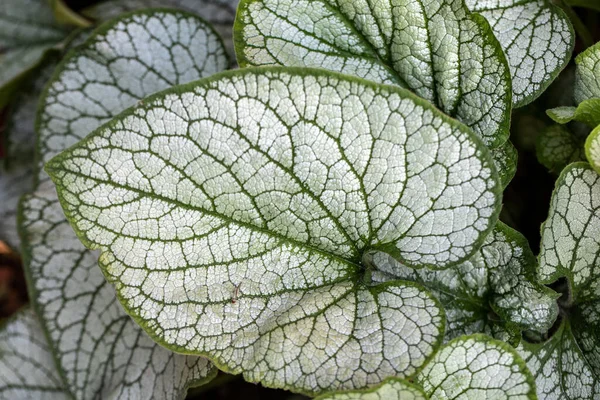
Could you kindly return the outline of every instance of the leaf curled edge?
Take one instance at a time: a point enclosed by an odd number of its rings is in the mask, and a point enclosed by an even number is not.
[[[479,13],[485,17],[490,24],[505,54],[511,70],[513,97],[513,104],[517,107],[521,107],[535,100],[552,82],[569,62],[574,45],[575,35],[569,19],[559,6],[547,0],[465,0],[466,5],[471,11]]]

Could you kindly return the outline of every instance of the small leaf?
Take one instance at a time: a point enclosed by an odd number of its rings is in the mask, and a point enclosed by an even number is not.
[[[509,69],[503,53],[487,22],[479,15],[470,13],[461,0],[434,0],[425,5],[422,1],[396,2],[397,3],[340,0],[336,2],[325,0],[242,0],[236,17],[235,32],[236,53],[241,66],[264,66],[273,65],[317,67],[353,75],[375,81],[409,88],[418,95],[435,104],[443,111],[469,125],[492,149],[507,141],[511,106],[511,81]]]
[[[521,234],[499,222],[478,252],[468,260],[454,267],[441,271],[425,269],[418,270],[407,268],[384,253],[372,254],[372,264],[378,270],[388,274],[384,276],[375,273],[373,277],[377,282],[395,279],[403,279],[417,282],[428,288],[444,306],[447,318],[446,340],[451,339],[463,334],[486,333],[508,340],[515,340],[511,337],[525,329],[544,333],[553,325],[558,313],[556,302],[557,294],[535,282],[537,262],[526,240]],[[496,313],[496,320],[489,316]]]
[[[582,122],[593,128],[600,124],[600,98],[593,98],[582,101],[577,107],[567,107],[567,106],[550,109],[546,111],[547,115],[556,122],[560,124],[565,124],[572,121],[577,121]]]
[[[5,51],[0,57],[0,108],[6,105],[24,77],[41,63],[42,59],[47,52],[65,39],[67,35],[67,31],[57,25],[53,18],[51,9],[46,0],[1,0],[0,5],[0,48]]]
[[[362,253],[369,249],[386,249],[413,266],[449,266],[473,254],[496,221],[501,188],[487,148],[465,127],[405,90],[320,70],[261,68],[234,71],[166,91],[121,115],[45,165],[56,184],[65,211],[86,247],[101,249],[100,265],[116,288],[125,307],[155,339],[173,350],[208,356],[227,372],[244,373],[246,379],[311,394],[324,390],[359,387],[379,382],[384,375],[410,376],[425,362],[437,346],[443,332],[443,316],[436,301],[420,287],[407,282],[394,282],[370,287],[363,282]],[[384,343],[395,343],[391,354]]]
[[[367,389],[361,389],[349,391],[342,391],[320,396],[314,400],[430,400],[421,388],[402,379],[396,378],[389,378],[384,380],[381,384],[376,385]]]
[[[106,21],[128,12],[150,8],[165,7],[186,11],[197,15],[203,18],[213,26],[223,40],[226,48],[233,61],[235,54],[233,48],[233,24],[235,17],[237,4],[239,0],[106,0],[95,4],[83,10],[83,15],[89,18],[96,20]]]
[[[584,140],[580,138],[566,127],[558,125],[552,125],[542,131],[537,138],[536,143],[536,153],[538,161],[552,172],[558,173],[569,164],[573,162],[580,161],[585,159],[584,146]]]
[[[517,149],[516,149],[509,139],[504,144],[499,147],[492,150],[491,152],[494,163],[498,171],[503,188],[507,187],[514,177],[517,169],[518,155]]]
[[[586,157],[592,167],[600,174],[600,124],[590,133],[585,143],[585,151]]]
[[[563,277],[569,282],[569,292],[561,314],[565,316],[558,331],[546,342],[539,344],[523,343],[520,349],[536,378],[539,398],[567,400],[597,398],[600,393],[600,314],[600,275],[597,271],[600,252],[600,176],[586,163],[574,163],[565,168],[557,181],[555,190],[552,197],[548,219],[543,225],[540,257],[540,278],[543,283],[551,283]]]
[[[41,399],[50,400],[70,400],[68,393],[64,391],[62,381],[55,364],[42,329],[33,311],[29,309],[24,309],[11,318],[0,330],[0,398],[15,400]]]
[[[185,397],[188,386],[198,385],[212,378],[217,371],[206,359],[175,354],[154,343],[120,307],[111,286],[107,283],[97,265],[97,255],[83,247],[70,227],[61,209],[56,192],[46,174],[40,169],[35,191],[23,201],[20,228],[24,238],[25,260],[35,301],[68,387],[75,399],[136,398],[176,399]],[[228,63],[224,48],[217,35],[203,20],[184,12],[155,10],[126,15],[101,26],[80,46],[64,58],[40,100],[38,159],[43,162],[73,144],[109,119],[153,92],[190,80],[195,80],[226,68]]]
[[[499,400],[536,400],[536,389],[534,380],[524,361],[513,348],[503,342],[481,335],[472,335],[457,338],[442,347],[434,357],[416,377],[416,383],[422,386],[432,400],[476,399]]]
[[[551,119],[559,124],[565,124],[573,120],[577,111],[577,107],[569,106],[563,106],[550,109],[545,112]]]
[[[506,55],[512,76],[513,104],[518,107],[526,105],[536,99],[550,84],[567,64],[570,59],[574,44],[575,36],[569,19],[561,9],[550,1],[544,0],[466,0],[466,5],[471,11],[481,13],[490,24],[494,33]]]

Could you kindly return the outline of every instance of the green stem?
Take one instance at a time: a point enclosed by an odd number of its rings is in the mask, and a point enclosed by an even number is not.
[[[586,4],[587,0],[556,0],[555,2],[560,6],[570,19],[577,34],[579,36],[583,43],[584,48],[588,48],[594,44],[593,38],[590,32],[574,10],[571,7],[571,3],[577,2]]]
[[[197,387],[188,389],[187,400],[198,398],[203,394],[215,388],[226,384],[232,381],[239,379],[241,375],[231,375],[220,371],[218,375],[211,381],[204,385]]]
[[[586,8],[598,11],[600,11],[600,2],[597,0],[564,0],[566,4],[572,7],[579,7]]]

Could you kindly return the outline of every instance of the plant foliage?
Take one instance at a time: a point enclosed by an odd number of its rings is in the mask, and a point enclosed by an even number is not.
[[[110,0],[73,10],[62,0],[4,0],[0,6],[0,107],[7,106],[0,180],[0,239],[21,250],[32,305],[0,326],[0,399],[184,399],[190,387],[208,384],[218,373],[242,374],[244,380],[325,400],[594,399],[600,396],[599,258],[600,254],[600,43],[571,5],[598,10],[586,0],[292,0]],[[536,259],[532,240],[509,226],[520,226],[513,194],[533,148],[540,163],[558,176]],[[579,38],[574,66],[567,67],[575,44],[575,30]]]

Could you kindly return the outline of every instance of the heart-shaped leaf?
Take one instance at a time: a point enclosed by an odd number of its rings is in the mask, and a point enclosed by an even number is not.
[[[472,255],[496,222],[501,188],[488,151],[472,131],[405,90],[321,70],[264,68],[239,70],[166,91],[129,110],[45,165],[57,185],[64,210],[86,247],[102,249],[100,264],[109,280],[114,283],[124,306],[153,337],[172,350],[210,356],[222,369],[245,374],[246,379],[306,393],[374,384],[389,375],[410,376],[429,358],[442,337],[444,317],[436,301],[419,286],[404,281],[370,286],[363,281],[362,253],[370,249],[387,250],[410,265],[447,267]]]
[[[16,400],[38,399],[53,400],[70,400],[68,393],[64,391],[62,382],[42,329],[33,311],[29,309],[20,311],[0,328],[0,398]]]
[[[525,363],[514,349],[504,343],[482,335],[471,335],[458,338],[445,345],[415,378],[416,385],[398,378],[388,378],[379,385],[366,389],[328,394],[321,396],[317,400],[447,400],[472,399],[501,400],[536,400],[534,380]]]
[[[551,283],[563,277],[568,280],[568,292],[561,302],[563,319],[559,328],[548,341],[536,345],[523,341],[520,350],[536,378],[538,394],[541,399],[558,399],[562,400],[593,399],[600,396],[600,297],[599,261],[600,253],[600,176],[586,163],[575,163],[565,168],[558,180],[553,194],[548,218],[543,226],[540,259],[540,280],[545,283]]]
[[[512,78],[513,102],[516,106],[522,106],[529,103],[538,97],[550,84],[569,61],[573,48],[575,36],[569,19],[561,9],[550,1],[544,0],[465,0],[466,5],[471,11],[479,13],[486,18],[505,53],[510,67]]]
[[[216,372],[207,359],[173,354],[154,343],[121,309],[112,288],[105,280],[97,264],[97,255],[83,247],[70,227],[61,209],[55,189],[45,173],[39,170],[35,191],[22,202],[21,230],[24,238],[25,259],[34,301],[51,340],[51,346],[66,377],[67,388],[75,399],[131,398],[171,399],[184,397],[188,386],[201,383],[211,378]],[[202,19],[183,12],[156,10],[125,15],[98,28],[86,42],[65,57],[40,100],[38,158],[42,163],[82,138],[100,125],[149,94],[179,83],[195,80],[226,68],[228,61],[222,44],[214,31]]]
[[[313,0],[242,0],[236,17],[235,34],[236,52],[240,66],[278,65],[318,67],[353,75],[379,82],[404,86],[436,105],[443,111],[467,124],[492,148],[500,146],[508,139],[512,89],[509,68],[501,47],[484,18],[477,14],[471,14],[461,0],[408,1],[388,2]]]
[[[483,332],[507,340],[512,340],[524,330],[530,330],[543,333],[550,329],[557,317],[556,293],[535,282],[537,262],[525,238],[519,233],[499,222],[477,253],[466,261],[452,268],[440,271],[426,269],[416,270],[405,266],[383,253],[372,254],[371,262],[378,272],[373,273],[373,279],[378,282],[399,279],[414,281],[428,287],[443,305],[446,312],[447,320],[446,339],[452,339],[460,335]]]
[[[5,50],[0,56],[0,108],[7,104],[11,96],[25,76],[39,64],[47,51],[61,42],[66,38],[68,32],[56,24],[53,17],[52,10],[46,0],[1,0],[0,5],[0,49]]]

